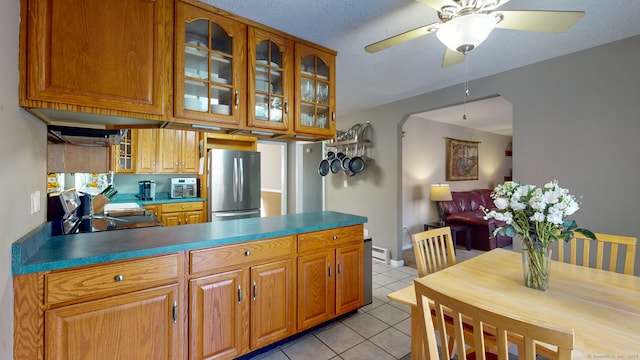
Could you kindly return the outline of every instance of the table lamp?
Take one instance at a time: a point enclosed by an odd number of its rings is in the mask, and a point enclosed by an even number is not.
[[[443,227],[445,223],[443,218],[444,216],[443,201],[451,201],[452,197],[449,185],[447,184],[432,184],[430,188],[430,200],[436,202],[438,207],[438,213],[439,217],[438,224]]]

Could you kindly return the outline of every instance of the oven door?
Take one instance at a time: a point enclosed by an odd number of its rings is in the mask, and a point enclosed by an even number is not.
[[[184,185],[184,197],[189,198],[197,197],[196,185]]]
[[[179,184],[172,184],[171,187],[170,197],[173,198],[181,198],[185,197],[185,185]]]

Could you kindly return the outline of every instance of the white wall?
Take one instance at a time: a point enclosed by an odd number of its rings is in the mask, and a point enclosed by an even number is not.
[[[595,231],[640,236],[635,215],[640,199],[636,184],[640,174],[640,159],[636,148],[637,138],[640,133],[640,113],[637,106],[640,100],[640,35],[631,38],[470,82],[473,91],[471,101],[499,94],[512,103],[514,112],[513,165],[514,180],[541,185],[554,178],[577,195],[585,195],[581,211],[574,217],[579,224]],[[368,217],[374,244],[392,249],[392,258],[397,260],[401,258],[402,238],[402,183],[400,126],[411,114],[452,105],[460,98],[460,85],[443,89],[339,118],[339,128],[345,128],[356,122],[370,121],[373,129],[372,143],[375,148],[376,171],[363,174],[361,183],[347,191],[333,183],[327,183],[327,209],[350,212]],[[640,258],[636,263],[636,273],[640,274]]]
[[[0,178],[0,189],[2,189],[2,205],[0,205],[0,284],[0,311],[0,359],[12,359],[13,315],[13,304],[11,262],[11,244],[37,226],[45,222],[46,166],[46,125],[28,114],[18,106],[18,47],[19,25],[19,1],[7,1],[2,4],[0,15],[0,55],[0,124],[0,167],[2,171]],[[43,209],[34,214],[30,213],[30,194],[40,190],[40,200]]]
[[[402,235],[402,248],[407,249],[411,243],[410,234],[423,231],[423,223],[438,221],[437,208],[435,203],[429,200],[429,189],[431,184],[438,183],[449,183],[452,191],[463,191],[484,188],[492,188],[497,184],[503,182],[511,167],[511,157],[505,157],[504,151],[511,140],[511,136],[504,136],[428,120],[412,116],[407,119],[403,126],[402,149],[402,201],[403,215],[402,226],[408,230]],[[458,181],[446,181],[446,137],[479,142],[478,147],[479,172],[478,180]]]

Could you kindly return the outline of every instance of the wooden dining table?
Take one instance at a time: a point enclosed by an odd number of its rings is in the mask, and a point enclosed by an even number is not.
[[[524,286],[521,253],[498,248],[440,271],[415,280],[423,283],[437,290],[450,294],[463,301],[479,306],[485,306],[505,314],[573,328],[575,336],[574,359],[640,359],[640,277],[564,263],[551,260],[549,288],[545,291],[531,289]],[[422,313],[417,309],[414,285],[387,295],[390,299],[412,306],[412,359],[423,358],[421,353],[423,337],[419,332],[418,322]]]

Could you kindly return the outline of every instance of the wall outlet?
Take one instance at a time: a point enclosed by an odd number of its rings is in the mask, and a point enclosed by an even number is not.
[[[348,180],[345,179],[343,185],[344,188],[347,188],[348,186]]]
[[[35,192],[31,193],[30,206],[31,204],[31,214],[35,214],[36,212],[40,211],[40,192],[41,191],[37,190]]]

